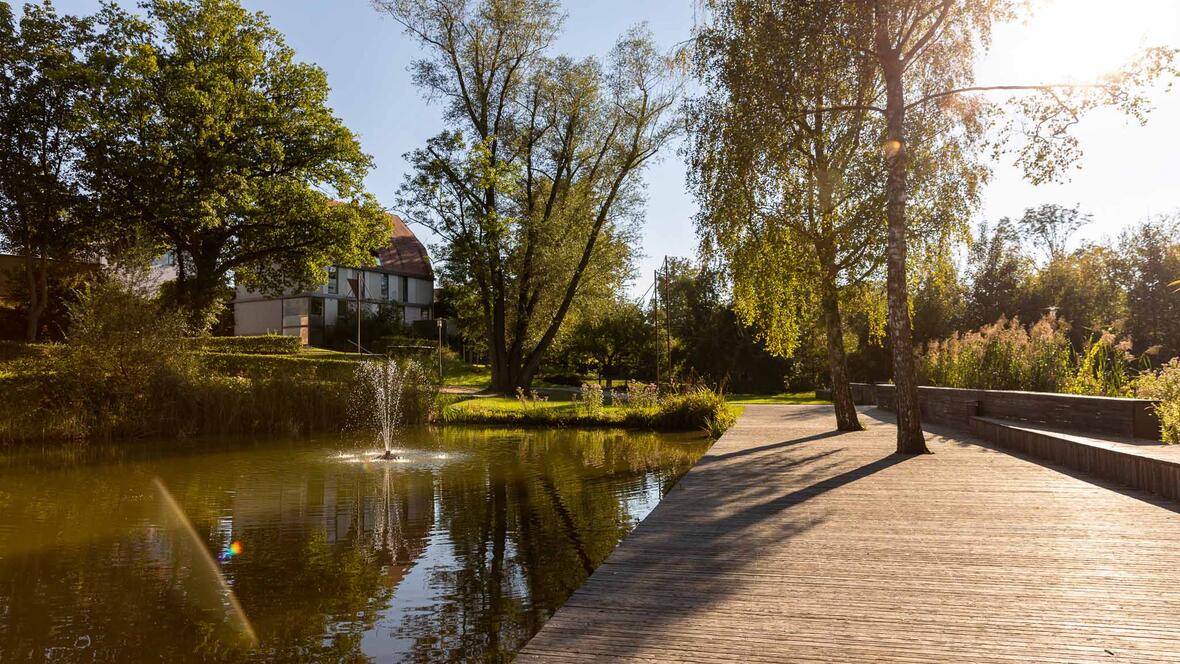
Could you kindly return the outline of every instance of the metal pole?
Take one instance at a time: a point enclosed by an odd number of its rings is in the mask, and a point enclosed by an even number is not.
[[[659,275],[657,270],[653,274],[653,320],[655,332],[655,381],[658,394],[660,383],[660,362],[661,364],[660,351],[659,316]]]
[[[664,291],[665,313],[665,322],[666,344],[668,367],[667,375],[670,387],[670,389],[673,381],[673,370],[671,350],[670,319],[671,310],[669,305],[668,280],[668,257],[665,255],[664,264]]]
[[[361,303],[361,291],[363,287],[363,273],[358,270],[356,281],[357,308],[356,312],[357,320],[357,339],[356,343],[359,355],[362,351],[362,347],[361,324],[362,320]]]
[[[440,385],[442,384],[444,376],[443,363],[443,332],[445,321],[445,319],[437,319],[438,339],[438,368]]]

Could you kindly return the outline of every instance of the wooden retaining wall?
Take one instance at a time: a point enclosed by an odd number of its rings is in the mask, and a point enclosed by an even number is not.
[[[970,417],[979,416],[1033,423],[1090,434],[1156,440],[1161,438],[1160,423],[1152,408],[1154,402],[1149,400],[1015,391],[979,390],[922,386],[918,388],[922,417],[930,421],[970,429]],[[889,410],[895,410],[895,389],[893,385],[853,383],[853,399],[859,404],[873,404]]]
[[[970,421],[971,432],[1006,449],[1025,454],[1124,485],[1148,491],[1159,496],[1180,501],[1180,463],[1136,454],[1125,447],[1121,449],[1075,440],[1068,436],[1016,426],[990,418],[972,417]]]

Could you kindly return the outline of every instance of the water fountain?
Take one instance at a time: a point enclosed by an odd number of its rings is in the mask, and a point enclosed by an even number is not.
[[[376,459],[392,461],[399,460],[393,449],[394,438],[403,416],[403,397],[407,388],[417,377],[416,364],[409,362],[399,366],[397,362],[388,358],[367,360],[359,364],[356,371],[359,384],[363,387],[362,400],[368,400],[369,416],[378,432],[385,451]]]

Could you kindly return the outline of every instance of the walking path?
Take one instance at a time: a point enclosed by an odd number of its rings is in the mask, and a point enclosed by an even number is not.
[[[836,433],[830,406],[747,406],[741,419],[553,616],[516,660],[520,662],[631,661],[662,662],[886,662],[1180,662],[1180,504],[1133,492],[1003,452],[962,434],[929,435],[934,456],[893,456],[895,429],[884,412],[865,409],[866,432]]]

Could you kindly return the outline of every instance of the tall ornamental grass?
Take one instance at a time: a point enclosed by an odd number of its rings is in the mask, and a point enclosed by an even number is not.
[[[1059,390],[1073,371],[1067,324],[1046,316],[1027,330],[1017,318],[1009,319],[1002,318],[995,323],[967,333],[957,333],[948,339],[930,342],[918,359],[919,380],[922,384],[974,389],[1017,390],[1050,392]]]
[[[921,384],[970,389],[1002,389],[1117,397],[1133,397],[1157,401],[1154,410],[1160,419],[1164,442],[1180,443],[1180,358],[1173,358],[1157,370],[1146,369],[1146,357],[1133,356],[1131,340],[1108,331],[1094,337],[1078,352],[1073,351],[1068,341],[1066,323],[1047,316],[1027,330],[1015,319],[1002,319],[995,324],[929,344],[917,360]]]

